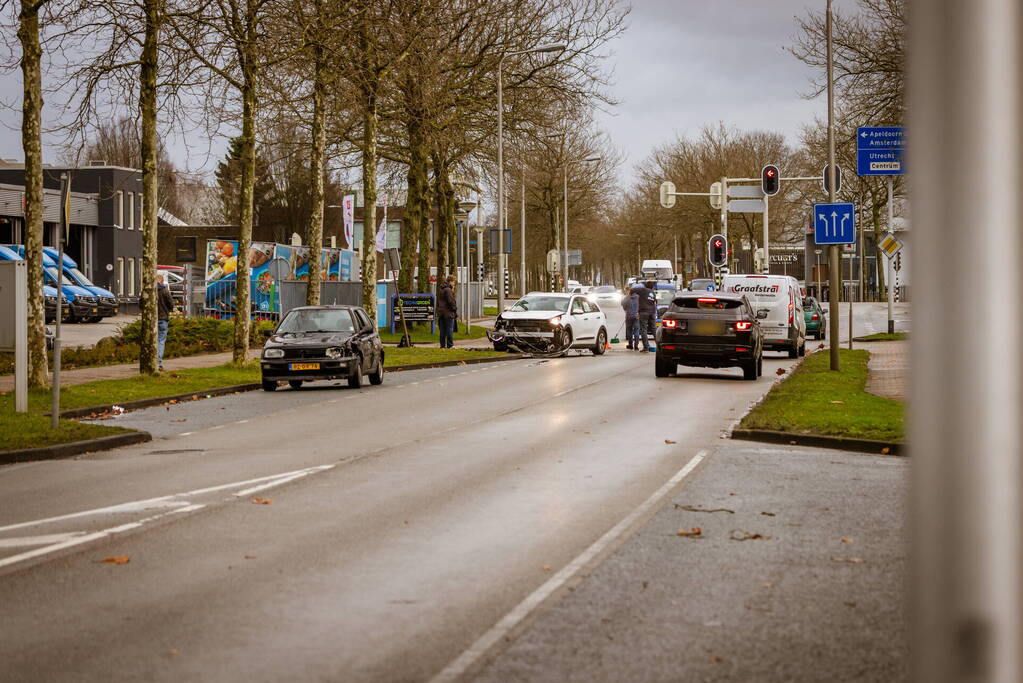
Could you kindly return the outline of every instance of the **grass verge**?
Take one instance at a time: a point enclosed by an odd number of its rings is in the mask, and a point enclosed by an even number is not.
[[[867,342],[878,341],[902,341],[908,339],[908,334],[904,332],[898,332],[893,334],[885,333],[878,333],[862,337],[855,338],[855,341],[863,341]]]
[[[52,430],[50,418],[44,415],[17,413],[11,409],[0,412],[0,452],[48,446],[92,439],[131,431],[124,428],[81,423],[71,420],[59,420],[58,430]]]
[[[840,353],[840,372],[830,371],[829,353],[813,353],[787,378],[771,390],[762,402],[741,421],[740,428],[900,442],[905,439],[904,406],[902,402],[872,395],[865,391],[869,351],[842,349]]]
[[[439,327],[432,335],[428,325],[419,325],[414,327],[409,325],[409,334],[413,342],[439,342]],[[454,340],[477,339],[486,338],[486,328],[473,325],[469,333],[466,333],[464,323],[460,323],[454,335]],[[385,342],[399,342],[402,337],[401,326],[399,322],[396,326],[396,332],[391,333],[388,328],[381,328],[380,333],[381,340]]]
[[[483,309],[483,314],[486,316],[494,316],[496,317],[499,313],[498,307],[494,306],[485,306]]]
[[[68,410],[106,405],[115,405],[139,400],[190,394],[202,395],[206,391],[216,388],[260,382],[259,362],[253,361],[241,366],[230,364],[211,367],[178,370],[151,376],[138,375],[130,378],[103,380],[61,387],[61,410]],[[472,351],[457,349],[419,348],[386,349],[385,367],[408,364],[471,359],[507,355],[491,351]],[[29,412],[36,415],[48,414],[51,404],[51,391],[47,388],[29,390]],[[14,415],[13,394],[0,395],[0,415]]]

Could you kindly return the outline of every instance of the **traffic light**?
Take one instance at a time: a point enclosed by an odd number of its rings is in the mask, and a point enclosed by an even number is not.
[[[723,235],[717,234],[711,237],[708,242],[708,260],[713,267],[719,268],[724,267],[727,263],[728,247],[726,238]]]
[[[772,196],[778,193],[780,188],[780,173],[778,167],[774,165],[765,165],[762,170],[762,187],[763,193],[767,196]]]
[[[822,186],[825,193],[830,193],[830,184],[829,180],[830,176],[829,171],[829,165],[826,164],[822,172]],[[835,169],[835,173],[836,185],[835,190],[836,194],[840,191],[842,182],[842,176],[841,167],[836,164]]]

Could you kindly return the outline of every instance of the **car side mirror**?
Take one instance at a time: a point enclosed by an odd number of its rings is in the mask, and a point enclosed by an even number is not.
[[[761,309],[757,311],[756,317],[759,319],[765,319],[768,317],[768,313],[769,313],[767,309]]]

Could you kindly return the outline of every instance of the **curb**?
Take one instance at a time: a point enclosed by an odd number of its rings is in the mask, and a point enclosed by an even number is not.
[[[731,434],[732,439],[778,444],[807,446],[882,455],[903,456],[907,455],[904,443],[821,435],[815,435],[751,429],[734,429]],[[888,449],[888,453],[882,453],[882,449]]]
[[[42,447],[0,452],[0,465],[12,464],[21,462],[46,460],[67,458],[85,453],[148,442],[152,440],[151,434],[143,431],[134,431],[92,439]]]
[[[179,401],[191,400],[193,396],[208,397],[219,396],[233,393],[250,391],[261,388],[261,383],[249,383],[247,384],[235,385],[169,396],[151,398],[128,402],[75,409],[61,412],[59,417],[69,419],[86,417],[107,412],[117,405],[127,410],[132,410],[160,405],[173,401]]]
[[[174,395],[121,403],[116,404],[126,410],[132,410],[162,405],[172,401],[190,401],[194,395],[202,398],[218,396],[261,389],[261,383],[249,383]],[[458,359],[446,361],[385,367],[385,373],[458,366],[492,362],[497,362],[522,359],[522,354],[509,354],[505,356],[471,359]],[[104,413],[112,409],[115,404],[109,404],[69,410],[61,412],[60,417],[68,419],[81,418]]]
[[[853,337],[853,342],[866,343],[881,343],[901,341],[909,341],[908,335],[906,339],[869,339],[866,337]]]

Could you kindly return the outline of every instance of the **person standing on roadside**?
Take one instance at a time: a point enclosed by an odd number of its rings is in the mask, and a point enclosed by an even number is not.
[[[166,273],[158,271],[156,276],[157,282],[157,294],[158,312],[157,331],[158,335],[157,352],[158,370],[162,372],[164,368],[162,363],[168,332],[170,315],[174,307],[174,301],[166,281]]]
[[[452,348],[455,322],[457,318],[457,304],[454,289],[456,279],[454,275],[449,275],[438,285],[437,308],[437,316],[439,324],[440,342],[440,348]]]
[[[634,290],[628,290],[623,294],[622,301],[622,306],[625,313],[625,335],[627,343],[627,350],[639,349],[638,314],[639,297]]]
[[[654,288],[656,284],[652,281],[647,281],[644,286],[637,287],[632,290],[638,297],[638,324],[642,342],[641,352],[647,352],[655,350],[650,344],[648,335],[653,336],[655,331],[656,303]]]

